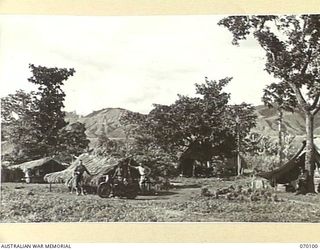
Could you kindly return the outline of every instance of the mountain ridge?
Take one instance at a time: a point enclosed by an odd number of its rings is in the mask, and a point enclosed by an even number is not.
[[[81,116],[77,115],[72,112],[66,112],[66,121],[71,122],[78,121],[84,123],[87,129],[87,135],[89,139],[96,140],[104,131],[107,136],[112,139],[125,139],[125,127],[120,122],[121,116],[132,111],[121,108],[109,108],[111,107],[94,111],[85,116]],[[255,112],[257,116],[257,122],[256,127],[251,130],[255,132],[273,137],[278,136],[278,114],[276,109],[267,107],[262,105],[255,106]],[[288,133],[297,136],[303,136],[305,133],[305,120],[303,114],[298,110],[293,113],[289,112],[284,112],[283,117],[283,129]],[[320,115],[317,115],[314,121],[315,135],[320,135]]]
[[[90,141],[90,146],[94,148],[99,137],[104,132],[108,138],[116,140],[122,140],[126,139],[125,128],[120,122],[121,116],[129,112],[133,112],[122,108],[105,108],[92,112],[86,116],[79,115],[74,112],[66,112],[65,120],[70,123],[80,122],[85,124],[87,137]],[[255,112],[257,116],[257,122],[256,127],[251,130],[254,132],[275,138],[278,136],[278,115],[276,110],[271,108],[271,109],[262,105],[254,107],[256,108]],[[284,130],[288,133],[297,137],[298,141],[302,141],[305,134],[305,120],[302,113],[299,111],[294,112],[296,113],[284,112],[283,118]],[[7,141],[0,142],[2,146],[1,155],[12,152],[13,146]],[[320,136],[320,115],[316,115],[314,121],[314,133],[315,137]]]

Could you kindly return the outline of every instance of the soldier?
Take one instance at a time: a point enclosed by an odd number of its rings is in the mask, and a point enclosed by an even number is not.
[[[301,174],[298,179],[298,189],[296,193],[297,195],[299,194],[303,194],[304,196],[307,192],[307,182],[308,174],[307,170],[303,170]]]
[[[81,194],[85,194],[83,192],[82,181],[83,183],[83,175],[85,172],[89,175],[91,176],[92,175],[83,164],[82,160],[80,160],[78,166],[75,168],[74,173],[74,174],[76,178],[76,183],[77,195]]]
[[[150,168],[143,166],[140,162],[139,166],[138,166],[134,168],[138,169],[140,176],[139,185],[141,190],[143,190],[143,185],[146,180],[146,178],[151,172]]]
[[[25,179],[26,183],[31,183],[31,180],[32,172],[30,168],[27,168],[25,172]]]

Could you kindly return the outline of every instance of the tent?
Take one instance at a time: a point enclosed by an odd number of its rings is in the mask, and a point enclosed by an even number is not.
[[[61,164],[61,163],[54,159],[49,157],[45,157],[45,158],[40,159],[22,163],[21,164],[13,165],[7,167],[7,171],[15,172],[16,171],[21,171],[25,174],[22,177],[21,174],[18,178],[17,176],[13,179],[6,179],[3,181],[19,181],[24,177],[26,178],[26,181],[34,183],[43,183],[45,179],[43,179],[46,174],[62,170],[66,168]]]
[[[259,176],[269,180],[274,184],[286,184],[291,182],[297,180],[301,172],[304,168],[305,158],[305,151],[306,143],[304,140],[301,147],[293,157],[287,162],[280,167],[274,170],[267,172],[256,173],[258,177]],[[317,147],[315,145],[314,147],[314,152],[315,162],[318,167],[320,166],[320,155]]]

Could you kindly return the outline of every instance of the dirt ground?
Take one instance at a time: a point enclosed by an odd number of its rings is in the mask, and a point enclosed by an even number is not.
[[[214,221],[239,222],[320,222],[320,195],[296,195],[282,191],[278,191],[273,194],[277,196],[278,200],[263,200],[253,201],[249,199],[239,200],[228,199],[224,196],[217,197],[201,197],[201,190],[205,187],[212,191],[231,186],[246,186],[250,180],[245,178],[229,180],[221,180],[214,178],[203,179],[183,178],[178,178],[170,181],[174,184],[171,189],[152,196],[139,196],[135,199],[101,198],[96,195],[77,196],[69,193],[66,187],[61,184],[54,184],[50,192],[48,184],[3,183],[1,187],[1,203],[0,222],[192,222],[210,222]]]

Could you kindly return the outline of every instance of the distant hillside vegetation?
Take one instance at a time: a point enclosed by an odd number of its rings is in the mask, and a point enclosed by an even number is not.
[[[85,124],[87,131],[87,135],[90,140],[94,140],[104,131],[109,138],[116,139],[125,139],[125,128],[120,123],[120,117],[127,112],[132,112],[127,110],[119,108],[107,108],[101,110],[95,111],[83,117],[75,115],[74,113],[67,113],[66,120],[70,122],[74,122],[79,121]],[[276,109],[270,109],[262,105],[256,107],[257,121],[257,125],[252,131],[273,137],[278,136],[278,115]],[[294,113],[288,112],[284,112],[284,129],[290,134],[299,136],[303,136],[305,133],[305,121],[302,113],[298,111]],[[315,135],[320,135],[320,115],[317,115],[315,119]]]
[[[101,110],[95,111],[85,116],[79,116],[74,113],[66,113],[66,121],[72,123],[78,121],[85,124],[86,128],[86,133],[88,137],[92,144],[97,140],[98,136],[105,132],[107,136],[111,139],[125,139],[125,127],[120,124],[120,120],[121,116],[131,111],[119,108],[107,108]]]
[[[95,111],[85,116],[80,116],[73,112],[66,112],[66,121],[73,123],[78,121],[85,124],[87,130],[86,133],[91,142],[90,145],[92,146],[96,145],[98,137],[104,131],[110,139],[118,139],[120,140],[125,139],[125,127],[120,124],[120,120],[121,116],[132,111],[120,108],[106,108],[101,110]],[[255,132],[273,137],[278,136],[278,115],[275,109],[270,109],[262,105],[256,107],[256,113],[258,117],[257,122],[257,126],[252,130]],[[302,140],[305,133],[305,123],[304,118],[301,112],[297,111],[295,113],[285,112],[284,117],[284,126],[286,131],[290,134],[298,136],[300,141]],[[320,115],[318,114],[315,118],[315,135],[320,136]],[[2,154],[7,153],[13,149],[9,142],[2,142]]]
[[[258,117],[257,120],[257,126],[252,130],[266,135],[272,136],[277,136],[278,132],[278,112],[274,109],[270,109],[262,105],[256,107],[256,113]],[[284,123],[284,129],[290,134],[301,136],[305,135],[305,120],[303,115],[298,109],[295,113],[285,112],[283,117]],[[315,135],[320,135],[320,115],[318,114],[315,118]]]

